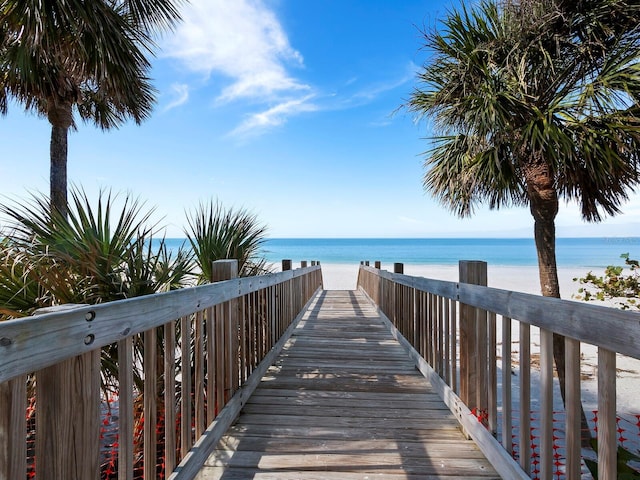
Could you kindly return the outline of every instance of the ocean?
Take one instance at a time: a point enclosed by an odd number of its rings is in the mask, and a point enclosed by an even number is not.
[[[279,264],[282,259],[291,259],[294,263],[304,260],[335,264],[358,264],[365,259],[372,263],[377,260],[386,263],[401,262],[406,264],[429,265],[455,265],[460,260],[482,260],[493,266],[537,266],[537,257],[533,239],[519,238],[447,238],[415,239],[316,239],[275,238],[266,240],[263,250],[264,257],[270,262]],[[634,259],[640,259],[640,237],[600,237],[596,238],[558,238],[556,248],[558,267],[576,267],[603,268],[609,265],[624,265],[620,255],[627,252]],[[168,247],[177,248],[185,239],[167,239]]]

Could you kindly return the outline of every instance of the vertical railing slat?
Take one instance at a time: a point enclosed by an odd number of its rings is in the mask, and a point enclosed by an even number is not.
[[[452,371],[451,348],[451,331],[450,308],[451,300],[445,297],[444,302],[444,312],[443,323],[444,333],[443,331],[444,339],[444,380],[447,385],[451,386]]]
[[[210,425],[214,420],[216,415],[215,408],[215,344],[214,321],[214,310],[212,306],[206,309],[205,327],[206,343],[206,417],[207,425]]]
[[[134,438],[134,402],[133,375],[133,337],[130,336],[118,342],[118,369],[119,393],[118,404],[119,416],[118,429],[119,437],[118,441],[119,445],[118,458],[118,480],[133,480]]]
[[[21,375],[5,383],[0,383],[0,437],[3,441],[0,450],[0,479],[7,480],[25,478],[27,453],[26,442],[26,415],[27,403],[26,386],[27,380],[26,376]]]
[[[512,373],[511,350],[512,341],[511,332],[511,326],[512,322],[509,317],[503,316],[502,321],[502,445],[509,454],[513,454],[512,419],[512,387],[511,379]]]
[[[497,347],[496,316],[495,312],[488,312],[488,366],[487,373],[488,379],[487,383],[488,395],[488,426],[493,435],[496,436],[498,420],[497,415],[497,408],[498,404],[497,399],[498,392],[497,385],[497,362],[496,351]]]
[[[194,355],[194,374],[195,418],[195,437],[196,442],[204,432],[206,419],[205,414],[205,382],[204,335],[204,324],[203,311],[199,310],[195,315]]]
[[[566,480],[579,480],[581,477],[581,417],[580,372],[580,341],[565,336],[565,344],[566,358],[565,365],[566,403],[566,422],[565,426],[566,438]]]
[[[458,302],[452,299],[451,304],[451,318],[450,316],[451,325],[450,329],[452,338],[451,345],[451,361],[452,365],[451,380],[451,386],[454,392],[459,395],[459,385],[458,381],[459,377],[458,370],[458,344],[459,340],[458,333]]]
[[[553,408],[553,333],[549,330],[540,328],[540,363],[541,399],[540,406],[541,410],[540,429],[540,462],[541,478],[553,478]]]
[[[520,466],[527,474],[531,474],[531,438],[531,409],[530,386],[530,325],[521,322],[519,323],[520,343],[520,403],[519,422],[520,426],[519,439],[519,452]]]
[[[181,327],[181,419],[180,423],[181,429],[181,458],[184,458],[193,445],[192,430],[191,424],[192,420],[192,403],[191,394],[192,390],[191,379],[191,315],[187,315],[182,317],[180,321]]]
[[[616,427],[616,356],[615,352],[599,347],[598,352],[598,436],[598,480],[615,480],[617,476],[617,450]]]
[[[169,322],[164,325],[164,412],[165,460],[165,477],[166,479],[176,466],[176,402],[175,357],[175,322]]]
[[[143,414],[144,418],[143,437],[143,450],[144,478],[155,478],[157,475],[156,471],[157,461],[157,438],[156,434],[157,424],[157,346],[156,329],[154,328],[143,332],[144,352],[143,364],[144,372],[144,377]]]

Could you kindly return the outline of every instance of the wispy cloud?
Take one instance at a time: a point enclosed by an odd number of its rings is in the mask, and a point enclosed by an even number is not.
[[[171,89],[169,93],[173,98],[163,109],[165,112],[184,104],[188,101],[189,97],[189,86],[185,84],[172,84]]]
[[[275,12],[262,0],[190,0],[182,12],[183,19],[172,36],[165,38],[163,45],[163,56],[178,61],[187,72],[199,76],[198,83],[215,78],[215,92],[211,94],[217,105],[241,102],[242,108],[250,109],[244,121],[230,131],[229,136],[237,137],[258,135],[270,129],[284,124],[294,116],[315,111],[347,110],[371,103],[390,90],[397,88],[415,77],[417,66],[411,63],[392,78],[381,82],[365,84],[356,76],[347,80],[340,91],[330,94],[318,87],[305,82],[295,75],[295,70],[305,68],[302,54],[291,45],[287,35]],[[189,88],[185,85],[174,87],[175,100],[168,104],[165,111],[189,101]]]
[[[303,63],[302,55],[290,45],[287,36],[275,14],[259,0],[190,0],[183,12],[183,20],[172,37],[166,39],[163,49],[166,56],[179,60],[188,70],[208,77],[213,74],[221,74],[229,78],[230,83],[220,91],[217,101],[228,102],[243,98],[262,99],[302,91],[308,92],[311,88],[298,80],[287,71],[288,66],[301,67]]]
[[[414,81],[418,67],[414,62],[409,62],[399,74],[385,81],[380,81],[362,86],[358,85],[357,79],[350,79],[344,86],[353,86],[357,89],[351,94],[346,96],[342,96],[341,102],[343,108],[348,108],[368,104],[374,101],[381,96],[404,85]]]
[[[230,136],[241,137],[251,136],[260,133],[269,128],[281,125],[290,117],[302,113],[316,111],[320,108],[312,102],[313,95],[309,95],[299,99],[286,101],[264,111],[252,114],[243,122],[229,134]]]

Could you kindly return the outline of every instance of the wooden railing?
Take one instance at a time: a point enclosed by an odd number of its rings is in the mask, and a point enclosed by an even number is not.
[[[206,449],[232,421],[246,399],[249,385],[256,384],[288,329],[323,282],[319,265],[258,277],[236,278],[237,264],[233,261],[214,262],[214,280],[229,280],[165,293],[91,306],[82,306],[0,323],[0,480],[20,480],[35,475],[38,480],[165,478],[192,478],[204,461]],[[105,371],[113,373],[107,380]]]
[[[571,480],[581,479],[581,459],[586,450],[581,449],[581,414],[580,359],[581,343],[597,346],[597,470],[599,480],[617,479],[616,353],[640,359],[640,314],[588,304],[490,288],[473,284],[486,284],[486,262],[460,262],[461,282],[451,282],[407,276],[380,270],[361,264],[357,284],[377,305],[393,324],[400,340],[412,346],[416,360],[460,421],[464,429],[475,441],[505,479],[537,477],[544,480],[558,478],[556,440],[564,436],[562,449],[567,461],[561,476]],[[566,381],[565,423],[556,432],[553,420],[553,358],[552,341],[554,333],[565,337]],[[537,408],[539,412],[539,467],[533,472],[530,446],[532,442],[531,406],[532,394],[531,327],[540,329],[540,367],[539,384],[532,390],[541,392]],[[517,382],[511,373],[512,332],[519,332],[519,373]],[[514,439],[519,446],[518,463],[514,462]],[[497,321],[501,322],[502,337],[496,339]],[[519,390],[519,400],[511,396],[514,388]],[[396,264],[395,272],[402,272],[401,264]],[[501,373],[497,367],[499,354],[501,358]]]

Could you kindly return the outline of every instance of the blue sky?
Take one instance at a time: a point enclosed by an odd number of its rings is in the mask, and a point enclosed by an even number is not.
[[[526,209],[479,210],[473,218],[459,220],[422,191],[422,153],[430,146],[424,138],[431,134],[426,123],[415,123],[410,114],[398,109],[415,87],[415,74],[428,55],[421,47],[420,27],[433,25],[452,2],[405,0],[392,2],[387,0],[192,0],[183,12],[184,21],[175,32],[162,38],[152,73],[159,96],[153,116],[139,127],[132,123],[106,133],[83,123],[69,137],[69,180],[96,197],[100,187],[135,195],[156,209],[156,219],[165,226],[168,237],[182,237],[187,213],[203,201],[216,198],[226,206],[251,210],[268,228],[271,237],[532,237],[532,218]],[[25,113],[19,105],[11,104],[9,115],[0,119],[0,176],[5,197],[24,199],[30,191],[48,192],[50,130],[47,120]],[[640,234],[640,195],[635,194],[623,208],[624,214],[597,225],[583,224],[575,205],[563,205],[557,220],[559,236],[611,236]]]

